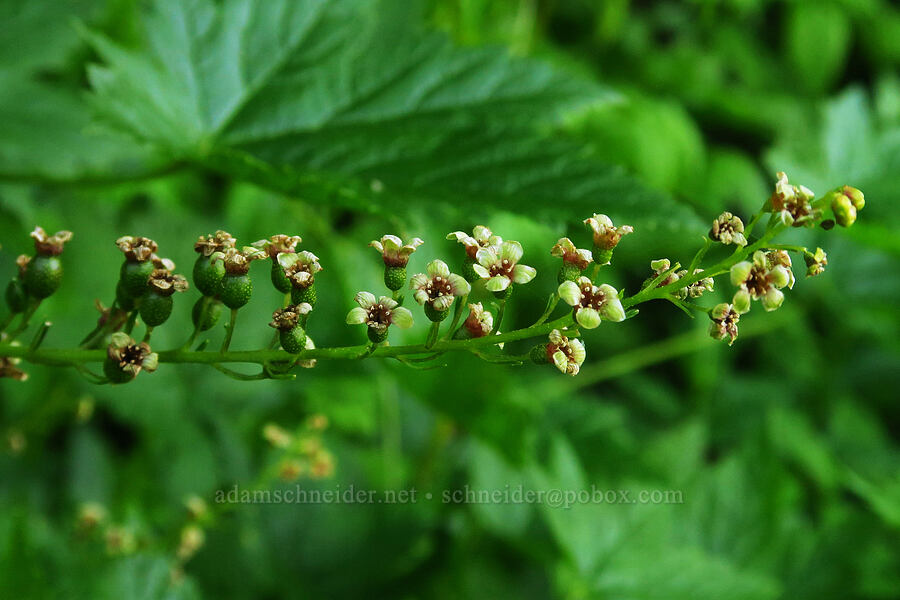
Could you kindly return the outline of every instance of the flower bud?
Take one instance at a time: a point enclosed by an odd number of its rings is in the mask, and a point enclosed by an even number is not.
[[[865,205],[865,201],[863,192],[856,188],[846,185],[841,188],[842,193],[849,198],[854,207],[858,211],[863,209]]]
[[[747,241],[744,235],[744,225],[741,219],[729,212],[723,212],[714,222],[708,236],[711,240],[720,242],[725,245],[734,244],[741,246],[745,246]]]
[[[854,223],[857,217],[857,210],[850,197],[841,193],[833,193],[831,201],[831,207],[835,217],[837,224],[843,227],[849,227]]]

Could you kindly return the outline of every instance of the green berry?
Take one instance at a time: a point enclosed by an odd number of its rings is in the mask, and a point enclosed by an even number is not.
[[[317,301],[317,295],[315,287],[315,283],[305,288],[297,287],[292,288],[291,293],[292,304],[296,305],[305,302],[314,307]]]
[[[147,291],[147,283],[154,269],[154,264],[150,261],[139,262],[127,260],[122,265],[120,272],[120,280],[123,294],[134,299],[141,298]]]
[[[461,268],[461,274],[467,281],[471,283],[476,281],[480,279],[480,277],[475,271],[473,267],[475,260],[467,256],[463,261]]]
[[[383,328],[367,327],[367,334],[370,341],[377,344],[385,341],[388,335],[388,328]]]
[[[61,282],[62,276],[62,266],[58,256],[45,256],[37,255],[29,262],[24,275],[24,288],[30,296],[40,299],[47,298],[57,290]]]
[[[248,274],[226,274],[222,281],[222,285],[220,295],[222,301],[229,309],[236,309],[240,308],[248,303],[252,295],[253,288],[251,280]]]
[[[280,344],[284,350],[291,354],[297,354],[304,350],[306,341],[306,334],[303,328],[299,325],[287,331],[280,331],[279,336]]]
[[[117,362],[116,362],[108,358],[103,362],[103,371],[105,376],[109,379],[111,383],[118,384],[129,382],[134,379],[134,375],[130,372],[122,370]]]
[[[195,327],[200,331],[206,331],[213,328],[219,320],[222,312],[222,303],[214,298],[203,296],[194,305],[192,311],[192,320]]]
[[[574,281],[581,275],[582,271],[576,266],[570,263],[564,262],[558,273],[558,283],[562,283],[565,281]]]
[[[136,306],[135,298],[126,293],[121,278],[116,287],[116,303],[118,307],[127,312],[133,311]]]
[[[427,317],[433,322],[440,322],[444,320],[448,316],[449,312],[449,308],[442,310],[436,310],[431,302],[427,302],[424,306],[424,311]]]
[[[384,273],[384,282],[387,288],[393,291],[396,291],[404,287],[406,283],[407,275],[406,268],[397,266],[385,266]]]
[[[165,296],[151,292],[141,299],[139,310],[140,317],[148,327],[155,327],[161,325],[168,319],[171,314],[173,306],[173,299],[171,295]]]
[[[195,263],[193,269],[193,279],[195,287],[205,296],[213,296],[219,293],[223,279],[225,275],[225,269],[223,261],[219,260],[213,261],[208,257],[200,254]]]
[[[275,288],[279,291],[285,294],[291,292],[292,286],[291,280],[285,275],[284,270],[278,262],[272,259],[271,280]]]
[[[21,313],[27,308],[27,294],[23,284],[18,278],[13,278],[9,283],[6,289],[5,296],[6,301],[12,313]]]
[[[512,283],[504,290],[498,291],[493,293],[496,298],[500,300],[506,300],[511,296],[513,288]]]

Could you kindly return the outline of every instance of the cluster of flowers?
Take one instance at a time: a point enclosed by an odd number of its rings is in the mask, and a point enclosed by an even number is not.
[[[549,253],[562,261],[557,276],[558,287],[548,306],[547,317],[560,299],[571,307],[575,328],[551,330],[548,341],[530,353],[534,362],[554,364],[562,373],[577,374],[585,358],[585,347],[578,339],[578,328],[594,329],[603,321],[621,322],[628,316],[625,309],[639,300],[666,298],[686,309],[704,310],[712,320],[710,335],[733,344],[738,334],[738,321],[758,299],[766,311],[776,310],[784,301],[783,289],[795,285],[789,250],[802,253],[809,277],[822,273],[828,261],[824,250],[766,245],[782,227],[850,227],[865,204],[863,192],[845,185],[818,199],[807,187],[791,185],[785,173],[779,173],[774,192],[747,228],[738,216],[725,211],[713,223],[704,246],[688,270],[664,257],[650,262],[652,273],[638,294],[623,305],[622,294],[611,285],[597,282],[600,267],[610,263],[614,249],[634,229],[627,225],[616,226],[608,216],[598,213],[583,221],[592,233],[592,249],[578,248],[568,236],[558,240]],[[446,236],[465,248],[458,275],[442,259],[431,260],[423,271],[408,278],[406,270],[411,256],[424,242],[419,237],[404,241],[392,234],[369,243],[382,257],[387,295],[359,291],[345,322],[366,326],[370,352],[387,340],[390,326],[406,329],[413,325],[413,313],[404,305],[403,288],[407,286],[432,326],[425,349],[435,345],[442,325],[456,302],[457,308],[445,340],[465,340],[499,334],[504,308],[515,287],[534,280],[537,269],[521,263],[524,252],[521,243],[503,239],[481,224],[471,232],[455,231]],[[197,256],[192,273],[195,288],[202,294],[193,307],[194,338],[218,324],[224,306],[231,310],[231,320],[222,350],[227,351],[238,310],[249,302],[254,291],[249,268],[254,261],[269,258],[271,284],[286,297],[282,307],[275,310],[269,325],[277,330],[280,347],[298,359],[289,365],[314,366],[315,360],[299,360],[301,352],[316,347],[306,332],[308,320],[317,303],[316,276],[323,269],[316,254],[298,248],[300,236],[279,234],[240,248],[231,233],[219,231],[199,238],[194,245]],[[154,371],[159,361],[148,344],[152,329],[166,321],[172,312],[174,294],[188,289],[186,278],[174,273],[174,262],[158,256],[158,244],[149,238],[126,236],[115,241],[124,256],[112,308],[102,310],[97,329],[81,347],[106,343],[105,379],[114,383],[130,382],[141,370]],[[58,288],[63,274],[59,256],[72,234],[64,230],[50,237],[39,227],[34,230],[35,256],[19,256],[19,270],[5,291],[12,314],[27,313]],[[713,277],[729,268],[732,284],[737,288],[731,301],[706,309],[690,301],[714,290]],[[736,246],[734,257],[704,271],[699,262],[713,243]],[[495,314],[481,302],[466,304],[475,284],[497,304]],[[0,376],[24,378],[11,358],[0,358]],[[767,232],[749,247],[753,226],[768,212]],[[145,339],[139,344],[129,335],[138,315],[147,327]]]

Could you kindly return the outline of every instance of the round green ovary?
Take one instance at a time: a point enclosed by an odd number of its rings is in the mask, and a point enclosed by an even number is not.
[[[314,307],[317,301],[317,294],[314,284],[304,288],[294,287],[291,292],[292,303],[296,305],[305,302]]]
[[[139,311],[141,318],[145,324],[150,327],[155,327],[163,324],[169,317],[172,311],[173,305],[173,300],[172,296],[162,296],[153,292],[149,292],[141,301]]]
[[[193,278],[195,286],[204,296],[213,296],[219,293],[223,279],[225,275],[225,270],[223,262],[219,260],[213,262],[207,257],[201,254],[195,263],[193,269]]]
[[[24,275],[24,287],[27,293],[34,298],[43,299],[49,297],[58,289],[62,279],[62,267],[59,258],[54,256],[36,256],[29,263]]]
[[[229,309],[236,309],[240,308],[248,303],[252,295],[253,286],[250,278],[248,274],[238,275],[226,274],[222,281],[222,287],[220,293],[221,300]]]
[[[120,270],[120,281],[122,294],[133,299],[141,298],[147,291],[147,282],[154,269],[153,263],[149,261],[142,262],[138,262],[126,260],[123,264]]]
[[[271,280],[275,288],[282,293],[287,293],[291,292],[292,284],[285,274],[283,269],[279,264],[279,263],[273,260],[272,262],[271,275]]]
[[[407,277],[406,267],[394,267],[386,266],[384,272],[384,282],[387,288],[393,291],[399,290],[405,286]]]
[[[427,302],[424,306],[424,311],[427,317],[433,322],[440,322],[444,320],[448,316],[449,312],[449,308],[442,311],[436,310],[430,302]]]
[[[297,326],[288,331],[280,331],[279,336],[280,344],[284,350],[292,354],[298,354],[305,348],[306,338],[306,334],[303,328],[299,326]]]

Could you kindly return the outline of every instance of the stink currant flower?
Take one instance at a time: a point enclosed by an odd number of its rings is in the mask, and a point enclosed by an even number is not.
[[[493,329],[493,316],[491,312],[484,309],[481,302],[469,304],[469,314],[455,337],[459,339],[476,338],[484,337],[492,333]]]
[[[784,295],[780,290],[791,282],[793,278],[790,268],[783,265],[770,263],[767,253],[760,251],[755,251],[752,261],[743,261],[733,265],[730,272],[732,284],[740,287],[735,294],[732,302],[736,311],[742,314],[749,311],[751,299],[760,299],[766,311],[771,311],[776,309],[783,303]]]
[[[147,326],[154,327],[163,324],[169,317],[172,311],[173,305],[172,295],[176,292],[185,292],[189,286],[187,281],[183,276],[172,273],[169,269],[157,268],[152,272],[148,281],[148,292],[142,297],[139,307],[141,318]]]
[[[477,253],[479,249],[486,248],[492,248],[499,249],[500,245],[503,241],[501,237],[494,235],[490,229],[482,225],[478,225],[473,230],[472,236],[462,231],[453,232],[447,235],[447,239],[455,240],[464,245],[466,253],[466,257],[462,266],[462,274],[468,282],[473,282],[479,279],[479,275],[474,271],[473,267],[477,260]]]
[[[678,292],[684,292],[684,297],[698,298],[708,291],[710,292],[714,291],[714,279],[711,277],[706,277],[690,284]],[[703,272],[703,269],[695,269],[693,274],[698,274]],[[682,273],[686,274],[686,270]],[[677,292],[676,295],[680,295]]]
[[[712,321],[709,332],[711,337],[717,340],[729,339],[729,346],[733,344],[738,335],[738,324],[740,317],[740,313],[735,309],[733,304],[720,303],[713,308],[710,312],[710,317]]]
[[[575,280],[590,263],[594,261],[590,250],[576,248],[573,242],[567,237],[562,237],[558,241],[551,250],[550,255],[561,258],[563,263],[558,274],[558,283]]]
[[[322,270],[318,257],[309,251],[304,251],[294,254],[282,254],[278,255],[278,261],[282,268],[286,277],[292,284],[291,294],[293,304],[305,302],[315,307],[317,299],[315,287],[315,274]]]
[[[107,358],[104,364],[104,373],[112,383],[125,383],[134,379],[142,369],[151,372],[156,370],[158,363],[158,355],[152,351],[146,342],[138,344],[127,334],[120,332],[111,334],[109,345],[107,349]]]
[[[716,218],[709,233],[709,238],[714,241],[720,242],[725,245],[735,244],[743,247],[748,243],[744,234],[744,225],[741,219],[731,213],[726,211]]]
[[[233,248],[228,248],[223,252],[216,252],[209,258],[214,261],[220,260],[224,263],[225,274],[222,280],[219,294],[223,303],[229,308],[235,310],[247,304],[252,296],[253,286],[249,274],[250,265],[253,261],[265,258],[267,254],[263,251],[247,245],[240,250]]]
[[[472,286],[462,277],[451,273],[447,264],[440,260],[434,260],[426,266],[426,273],[420,273],[413,276],[410,282],[410,289],[415,290],[413,296],[417,302],[425,307],[426,316],[432,321],[437,322],[442,321],[447,315],[450,307],[456,297],[469,295]]]
[[[555,329],[549,333],[549,342],[545,347],[547,361],[552,363],[564,374],[574,375],[578,374],[586,356],[586,352],[583,343],[579,340],[574,338],[570,339],[562,334],[561,330]]]
[[[574,308],[575,318],[578,324],[587,329],[597,328],[603,319],[621,323],[625,318],[625,312],[616,289],[606,283],[596,287],[589,278],[583,276],[574,281],[565,281],[558,287],[558,293],[561,299]]]
[[[795,186],[790,184],[787,175],[783,172],[777,172],[778,177],[773,194],[770,199],[773,211],[780,214],[782,220],[786,223],[791,224],[795,227],[814,225],[822,216],[822,209],[814,208],[811,203],[815,196],[814,192],[804,186]]]
[[[486,281],[485,286],[487,290],[502,298],[508,297],[512,283],[523,284],[530,282],[536,276],[536,269],[530,266],[518,264],[523,254],[523,249],[520,243],[515,241],[501,242],[499,247],[489,246],[478,249],[476,253],[477,263],[472,267],[478,276]]]
[[[623,236],[631,233],[635,230],[630,225],[614,226],[612,221],[606,214],[595,214],[593,216],[584,220],[584,224],[592,229],[594,246],[597,251],[594,256],[597,264],[603,265],[608,264],[611,258],[613,251]]]
[[[221,229],[214,234],[206,236],[200,236],[194,245],[194,249],[198,256],[193,268],[192,274],[195,286],[204,296],[215,296],[220,290],[221,283],[225,274],[225,268],[222,260],[213,260],[212,255],[223,256],[227,250],[235,248],[236,240],[231,234]]]
[[[283,349],[292,354],[299,354],[306,346],[307,336],[302,324],[303,320],[312,310],[312,306],[306,302],[274,311],[269,326],[278,330],[280,343]]]
[[[347,324],[367,324],[367,333],[370,340],[374,343],[380,343],[386,339],[389,326],[393,324],[402,329],[407,329],[413,325],[413,317],[411,312],[407,309],[399,306],[397,302],[390,298],[383,296],[377,299],[371,292],[361,291],[356,295],[355,300],[359,305],[351,310],[348,314],[346,320]]]
[[[284,234],[278,234],[270,237],[253,243],[252,246],[266,252],[272,262],[270,275],[272,283],[277,290],[285,294],[289,293],[292,287],[291,282],[287,277],[278,261],[279,254],[291,254],[296,252],[296,247],[303,239],[299,236],[291,236]]]
[[[121,267],[119,282],[117,286],[117,300],[121,305],[130,307],[134,300],[144,295],[147,289],[147,283],[153,271],[162,259],[158,258],[156,254],[158,247],[157,243],[149,238],[137,236],[123,236],[116,240],[117,247],[123,252],[125,259]]]
[[[61,283],[63,271],[59,256],[63,251],[65,244],[72,239],[73,234],[68,231],[60,231],[50,237],[39,225],[30,234],[34,241],[36,256],[23,263],[19,263],[20,271],[20,278],[24,291],[33,298],[42,299],[49,297],[58,289]]]
[[[384,281],[386,286],[393,291],[401,290],[406,281],[406,269],[410,256],[424,241],[418,237],[412,238],[405,245],[399,237],[392,235],[385,235],[379,240],[373,240],[369,245],[381,253],[385,268],[384,273]]]
[[[826,252],[822,248],[818,247],[814,253],[807,251],[804,252],[804,258],[807,269],[807,277],[812,277],[823,273],[828,262]]]

